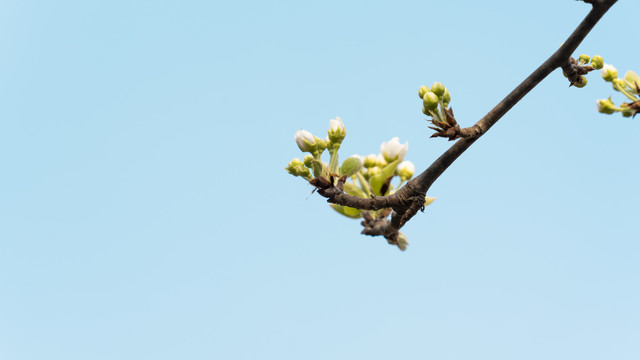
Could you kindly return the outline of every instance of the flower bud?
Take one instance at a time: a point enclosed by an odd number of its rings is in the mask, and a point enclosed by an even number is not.
[[[292,175],[296,176],[300,176],[308,179],[311,178],[310,172],[308,168],[305,167],[302,161],[298,158],[294,158],[288,165],[285,169],[286,170]]]
[[[311,155],[305,155],[304,159],[303,160],[304,166],[308,167],[306,168],[311,168],[313,164],[314,157]]]
[[[448,90],[449,89],[445,89],[445,92],[443,96],[443,104],[445,108],[447,108],[451,100],[451,96]]]
[[[422,99],[423,99],[424,95],[428,90],[429,92],[429,88],[425,86],[421,86],[419,89],[419,98]]]
[[[399,176],[402,181],[405,181],[411,179],[415,171],[415,165],[410,161],[404,161],[400,163],[396,169],[396,174]]]
[[[401,232],[398,232],[398,240],[397,244],[398,248],[402,251],[405,251],[409,245],[408,237]]]
[[[367,169],[367,176],[370,177],[381,173],[382,171],[382,169],[380,167],[376,166],[374,167],[370,167],[372,168]]]
[[[597,100],[597,111],[601,113],[607,114],[611,114],[615,112],[616,108],[615,109],[615,104],[611,101],[611,97],[607,99],[601,99]]]
[[[439,97],[442,97],[444,94],[446,90],[446,89],[442,83],[440,82],[436,82],[432,85],[431,90],[431,91]]]
[[[295,134],[294,138],[297,144],[301,151],[306,152],[314,152],[317,148],[317,141],[316,143],[317,138],[315,137],[309,132],[305,130],[298,130]]]
[[[602,56],[596,55],[592,57],[591,61],[591,65],[594,69],[599,70],[603,68],[604,64]]]
[[[346,136],[346,129],[340,117],[335,118],[330,120],[330,127],[328,131],[328,136],[331,143],[340,144]]]
[[[434,93],[430,91],[427,91],[424,96],[423,99],[423,105],[425,109],[429,110],[434,111],[437,109],[439,102],[438,96]]]
[[[578,88],[582,88],[586,86],[587,82],[587,78],[584,76],[580,76],[578,80],[579,81],[576,81],[573,85]]]
[[[364,160],[364,165],[366,168],[370,168],[376,166],[377,164],[377,155],[373,154],[370,154],[366,156]]]
[[[345,175],[345,174],[349,177],[353,176],[361,170],[363,166],[363,161],[359,155],[352,155],[344,161],[340,168],[340,175]]]
[[[385,161],[389,163],[394,161],[398,159],[402,160],[406,154],[408,150],[408,141],[404,145],[400,144],[398,137],[394,137],[390,141],[381,143],[380,150],[382,155]]]
[[[330,141],[328,137],[324,138],[326,139],[321,139],[317,137],[314,136],[315,142],[316,140],[317,151],[319,151],[321,153],[327,148]]]
[[[617,78],[617,69],[611,65],[609,64],[605,64],[602,69],[601,73],[604,80],[608,82],[612,81]]]
[[[591,57],[585,54],[581,54],[578,59],[579,64],[582,65],[587,64],[589,62],[590,58]]]

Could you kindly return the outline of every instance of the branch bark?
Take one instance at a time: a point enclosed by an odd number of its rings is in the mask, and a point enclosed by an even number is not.
[[[608,10],[615,4],[617,0],[581,0],[592,5],[592,9],[559,49],[553,54],[499,103],[473,126],[474,135],[460,139],[447,150],[424,171],[392,195],[366,199],[346,194],[338,187],[331,185],[324,188],[319,188],[319,193],[326,198],[328,202],[365,210],[378,210],[386,208],[393,209],[392,217],[385,226],[377,222],[375,228],[367,228],[362,232],[371,235],[382,235],[388,239],[396,237],[399,229],[416,214],[418,210],[423,209],[426,193],[435,181],[453,162],[477,140],[483,135],[516,104],[555,69],[569,67],[571,55],[591,30]]]

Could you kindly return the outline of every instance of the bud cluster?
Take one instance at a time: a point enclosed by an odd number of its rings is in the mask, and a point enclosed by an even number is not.
[[[640,77],[634,71],[627,71],[623,78],[619,78],[617,69],[613,66],[609,64],[604,64],[601,73],[604,80],[611,83],[614,90],[620,92],[632,102],[625,103],[621,103],[620,106],[616,106],[610,97],[607,99],[600,99],[596,101],[597,111],[606,114],[612,114],[619,111],[623,117],[628,117],[635,116],[640,110]]]
[[[451,100],[451,96],[448,89],[440,82],[434,82],[431,88],[422,85],[419,89],[419,98],[423,101],[422,112],[431,118],[427,119],[435,126],[429,128],[436,131],[431,137],[438,137],[436,136],[449,137],[451,141],[456,135],[459,127],[453,118],[453,114],[448,107]]]
[[[322,190],[336,186],[349,195],[365,198],[380,196],[391,195],[407,181],[413,177],[415,170],[415,165],[411,162],[404,159],[408,150],[408,142],[401,143],[398,137],[382,143],[378,154],[373,153],[366,156],[352,155],[345,159],[338,167],[338,153],[341,145],[346,135],[346,129],[341,119],[337,117],[330,120],[327,138],[322,139],[305,130],[298,130],[294,137],[300,151],[308,153],[302,160],[294,158],[285,169],[290,174],[301,177],[310,182],[322,195]],[[365,211],[335,204],[329,204],[333,209],[345,216],[352,218],[360,218],[366,215],[375,218],[382,218],[388,216],[390,209],[384,209],[377,211]],[[450,101],[447,89],[440,83],[436,83],[429,92],[436,99],[437,105]],[[406,236],[397,244],[400,249],[404,250],[408,244]],[[330,154],[330,159],[328,163],[323,161],[322,156],[324,150],[328,150]],[[425,205],[429,204],[435,199],[427,197]],[[399,179],[393,184],[396,177]]]

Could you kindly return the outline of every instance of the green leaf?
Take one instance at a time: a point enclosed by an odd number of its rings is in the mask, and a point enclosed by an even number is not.
[[[369,182],[375,195],[381,196],[380,190],[386,179],[394,175],[396,169],[398,164],[400,163],[400,159],[396,159],[396,160],[386,165],[379,174],[372,176],[369,180]]]
[[[347,217],[356,219],[362,217],[362,210],[357,209],[349,207],[339,205],[335,204],[330,204],[331,207],[338,212],[343,215]]]

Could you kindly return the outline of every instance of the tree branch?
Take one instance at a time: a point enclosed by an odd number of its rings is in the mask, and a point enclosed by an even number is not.
[[[376,197],[366,199],[345,194],[340,186],[329,185],[317,186],[319,194],[328,198],[327,202],[365,210],[378,210],[386,208],[393,209],[392,217],[385,226],[378,221],[365,219],[376,226],[364,229],[370,235],[382,235],[389,240],[396,238],[400,228],[420,210],[424,208],[425,195],[437,178],[465,151],[479,138],[483,135],[516,104],[556,68],[567,68],[571,64],[570,59],[572,54],[594,26],[617,0],[581,0],[592,5],[592,9],[559,49],[553,54],[528,77],[472,127],[458,130],[466,130],[473,133],[467,133],[447,150],[421,174],[410,181],[393,195]]]

